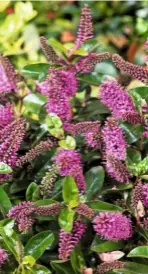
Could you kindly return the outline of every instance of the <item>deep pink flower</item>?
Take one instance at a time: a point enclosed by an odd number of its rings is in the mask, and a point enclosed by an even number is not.
[[[108,174],[117,181],[121,183],[128,183],[129,181],[129,179],[130,175],[128,170],[125,164],[121,161],[117,159],[110,154],[107,154],[106,157],[106,169]]]
[[[33,224],[35,221],[35,219],[32,214],[35,213],[36,209],[36,206],[31,202],[22,202],[17,205],[11,208],[11,209],[8,214],[8,217],[14,219],[18,227],[19,231],[21,231],[25,232],[30,228],[31,228]]]
[[[116,213],[104,212],[105,213],[101,213],[97,216],[95,218],[93,222],[94,226],[94,229],[98,235],[99,234],[102,237],[107,240],[111,240],[115,241],[124,240],[130,238],[132,235],[132,227],[131,220],[125,216],[120,213]]]
[[[102,103],[106,105],[117,119],[120,119],[128,122],[135,123],[133,124],[138,123],[141,121],[140,116],[136,111],[136,109],[133,103],[132,99],[128,93],[122,89],[118,85],[116,81],[106,81],[101,85],[100,92],[100,98]]]
[[[73,225],[73,227],[72,231],[68,233],[63,230],[65,229],[61,229],[60,231],[59,248],[59,259],[63,260],[67,260],[71,253],[73,249],[81,239],[82,238],[84,234],[86,229],[86,225],[84,224],[80,221],[75,221]]]
[[[71,176],[75,179],[78,186],[80,190],[85,190],[86,186],[85,184],[85,180],[83,175],[83,171],[82,167],[81,158],[78,152],[77,152],[73,150],[61,149],[56,153],[55,158],[56,165],[59,167],[59,174],[62,176]]]
[[[73,123],[65,122],[63,125],[65,131],[74,136],[82,134],[84,135],[90,132],[97,132],[99,133],[101,125],[99,121],[85,121],[83,122]]]
[[[148,184],[144,184],[143,187],[143,202],[146,207],[148,207]]]
[[[49,99],[46,105],[47,112],[50,113],[58,115],[62,120],[70,120],[72,117],[72,113],[71,106],[70,102],[68,98],[63,96],[63,97],[58,98],[54,99]]]
[[[19,119],[13,122],[12,122],[5,127],[5,128],[1,130],[0,135],[0,162],[3,162],[7,164],[12,167],[13,167],[16,165],[17,157],[17,152],[23,139],[25,132],[25,120],[23,119]],[[0,180],[2,180],[7,178],[11,175],[0,175]]]
[[[101,139],[100,134],[92,131],[93,132],[90,132],[86,133],[84,139],[88,147],[92,148],[93,149],[100,149],[101,147]]]
[[[148,69],[139,65],[136,65],[128,62],[124,60],[121,56],[117,54],[113,54],[112,59],[114,63],[117,67],[118,68],[122,71],[130,75],[134,78],[139,80],[145,83],[148,83]]]
[[[5,105],[0,105],[0,130],[2,129],[10,123],[12,122],[14,116],[13,111],[12,105],[8,103]]]
[[[102,131],[103,135],[103,141],[105,145],[105,148],[106,154],[108,153],[112,155],[116,158],[120,160],[125,160],[126,158],[126,151],[127,145],[123,135],[122,128],[119,127],[115,119],[111,118],[108,118]]]
[[[0,55],[0,94],[4,94],[12,91],[16,91],[17,89],[17,76],[15,70],[13,66],[10,62],[8,58],[5,56]]]
[[[8,257],[8,255],[5,251],[4,249],[0,248],[0,267],[3,263],[4,264]]]
[[[93,32],[92,19],[91,12],[87,4],[85,4],[83,9],[82,7],[80,22],[78,31],[77,36],[75,43],[75,48],[78,48],[81,44],[90,39],[93,38]]]

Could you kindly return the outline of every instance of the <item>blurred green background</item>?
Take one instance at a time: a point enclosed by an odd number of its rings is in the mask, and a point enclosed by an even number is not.
[[[148,35],[148,1],[131,1],[76,1],[70,0],[68,1],[22,1],[0,1],[0,50],[10,57],[13,63],[20,69],[28,63],[33,63],[44,62],[46,61],[40,49],[39,36],[44,35],[48,39],[55,44],[56,43],[55,39],[68,48],[74,40],[79,22],[81,6],[83,8],[84,3],[88,3],[92,11],[94,26],[95,36],[98,40],[100,45],[98,48],[98,52],[106,51],[117,52],[127,59],[128,61],[137,63],[138,64],[144,64],[144,43]]]

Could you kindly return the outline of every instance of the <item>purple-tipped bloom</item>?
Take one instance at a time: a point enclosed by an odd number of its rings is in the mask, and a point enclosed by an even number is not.
[[[125,164],[121,161],[112,156],[113,155],[107,154],[106,157],[106,169],[108,174],[117,181],[121,183],[128,183],[129,181],[129,179],[130,175],[128,170]]]
[[[148,83],[148,69],[142,66],[133,64],[126,61],[119,55],[117,54],[113,54],[112,59],[114,63],[117,67],[118,68],[122,71],[130,75],[134,78],[139,80],[145,83]]]
[[[5,251],[4,249],[0,248],[0,268],[2,264],[4,264],[8,257],[8,255]]]
[[[148,184],[144,184],[143,187],[143,202],[146,207],[148,207]]]
[[[15,221],[18,227],[19,231],[21,231],[25,232],[30,228],[31,228],[35,220],[32,214],[36,212],[36,206],[31,202],[22,202],[17,205],[13,207],[12,208],[9,212],[8,215],[9,218],[13,218]]]
[[[70,134],[74,136],[82,134],[83,135],[84,135],[90,132],[99,132],[101,125],[99,121],[83,121],[85,122],[71,123],[66,122],[62,125],[64,126],[64,130]]]
[[[98,235],[107,240],[119,241],[120,240],[125,240],[131,237],[132,235],[132,227],[131,220],[125,216],[120,213],[116,213],[104,212],[106,213],[101,213],[97,216],[95,218],[93,222],[94,226],[94,229]]]
[[[127,145],[123,135],[122,128],[119,127],[115,119],[111,118],[108,118],[106,122],[102,132],[103,134],[103,140],[105,145],[105,149],[106,153],[112,154],[114,157],[120,160],[125,160],[126,158],[126,151]]]
[[[12,91],[16,91],[17,89],[17,76],[14,68],[12,64],[11,64],[6,56],[0,56],[0,94],[4,94]]]
[[[100,92],[100,96],[101,102],[107,106],[115,117],[118,119],[120,119],[129,122],[135,122],[139,123],[141,121],[139,115],[136,111],[136,109],[133,103],[132,99],[128,93],[122,89],[118,85],[116,81],[106,81],[101,85]],[[131,120],[129,116],[131,112],[132,119]],[[128,116],[127,114],[128,112]]]
[[[2,129],[10,123],[12,122],[14,116],[12,106],[12,105],[8,103],[5,105],[0,105],[0,130]]]
[[[71,118],[71,107],[70,103],[69,98],[75,95],[77,87],[77,81],[73,72],[71,71],[63,70],[59,70],[52,68],[49,69],[49,74],[46,80],[38,85],[37,87],[39,92],[40,92],[46,96],[47,96],[48,100],[46,106],[48,112],[57,114],[62,120],[70,120]]]
[[[87,4],[85,4],[83,9],[82,7],[80,22],[78,31],[77,36],[75,43],[75,48],[78,48],[81,44],[90,39],[93,38],[93,32],[92,19],[91,12]]]
[[[75,180],[80,190],[85,190],[86,186],[85,184],[85,180],[83,175],[83,171],[81,161],[80,154],[73,150],[61,149],[56,153],[55,158],[56,165],[59,167],[59,174],[62,176],[72,176]]]
[[[101,148],[101,141],[100,134],[92,131],[93,132],[90,132],[86,133],[84,139],[88,147],[92,148],[93,149],[97,149]]]
[[[0,162],[3,162],[7,164],[12,167],[13,167],[16,165],[17,157],[17,152],[23,139],[25,132],[25,123],[24,119],[19,119],[13,122],[12,122],[5,127],[0,133]],[[7,175],[0,175],[0,181],[5,179],[9,177],[9,175],[5,174]]]
[[[73,227],[72,231],[68,233],[63,230],[65,229],[61,229],[60,232],[59,249],[59,259],[63,260],[67,260],[71,253],[73,249],[81,239],[82,238],[84,234],[86,229],[86,225],[81,222],[82,221],[75,221],[73,225]]]

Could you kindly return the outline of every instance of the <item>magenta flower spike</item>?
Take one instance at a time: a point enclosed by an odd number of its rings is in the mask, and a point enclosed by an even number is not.
[[[16,91],[17,89],[17,77],[16,72],[13,66],[10,62],[8,58],[6,56],[0,55],[0,94],[4,94],[8,93],[12,91]]]
[[[131,220],[125,216],[120,213],[103,212],[96,216],[93,222],[94,226],[94,231],[95,229],[96,233],[102,237],[107,240],[119,241],[120,240],[125,240],[131,237],[132,235],[132,227]]]
[[[13,108],[11,104],[7,103],[6,105],[0,105],[0,130],[1,130],[6,126],[13,121],[14,116],[13,112]]]

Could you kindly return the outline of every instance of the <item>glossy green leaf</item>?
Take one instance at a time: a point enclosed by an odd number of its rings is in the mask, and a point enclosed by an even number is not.
[[[128,257],[141,257],[148,258],[148,246],[140,246],[138,247],[137,247],[130,251],[130,254],[129,252]]]
[[[28,95],[23,99],[23,106],[25,107],[25,111],[37,114],[39,114],[40,108],[45,104],[47,99],[46,98],[44,95],[37,93],[32,93]]]
[[[5,163],[1,162],[0,163],[0,174],[7,174],[12,173],[12,168]]]
[[[148,169],[148,156],[146,157],[141,161],[139,163],[135,163],[128,165],[128,168],[133,175],[137,176],[145,174]]]
[[[55,203],[56,203],[56,201],[51,199],[45,199],[43,200],[39,200],[35,202],[35,205],[40,206],[49,205]]]
[[[86,191],[87,199],[88,201],[92,199],[98,192],[99,194],[99,192],[103,185],[105,173],[103,167],[101,166],[96,166],[98,167],[94,167],[89,170],[85,175],[87,188],[87,193]]]
[[[22,69],[22,73],[25,77],[30,78],[37,80],[38,80],[40,76],[41,79],[41,75],[43,79],[44,78],[47,76],[48,70],[50,67],[50,65],[45,63],[44,64],[42,63],[38,64],[33,64],[27,65]]]
[[[48,114],[46,117],[45,121],[46,125],[50,128],[57,128],[58,129],[62,127],[62,122],[60,118],[55,114]]]
[[[70,232],[72,230],[74,217],[75,213],[75,211],[69,208],[63,208],[60,213],[59,218],[59,223],[60,227],[64,229],[66,232]]]
[[[23,260],[22,264],[25,265],[29,265],[31,267],[35,264],[35,260],[32,256],[28,255],[30,256],[25,256],[23,259]]]
[[[30,273],[35,274],[52,274],[50,270],[46,267],[42,265],[36,264],[36,265],[32,267],[34,268],[32,268]]]
[[[121,127],[122,127],[126,137],[129,144],[131,144],[135,142],[141,137],[143,130],[143,126],[141,125],[132,125],[124,122],[120,122]]]
[[[133,262],[125,262],[125,264],[123,268],[119,270],[119,269],[113,271],[113,273],[122,274],[146,274],[148,270],[148,269],[147,265],[137,263]]]
[[[52,234],[51,231],[43,231],[34,236],[29,240],[24,249],[25,255],[30,255],[35,259],[37,260],[43,254],[45,250],[51,246],[54,240],[53,232]]]
[[[92,51],[97,48],[100,44],[100,42],[96,39],[90,39],[86,41],[81,45],[81,47],[79,48],[85,49],[86,52],[88,52]]]
[[[72,208],[78,206],[79,202],[79,191],[77,185],[74,180],[71,176],[68,176],[64,178],[63,188],[62,192],[64,201]]]
[[[123,247],[124,243],[123,241],[117,241],[119,242],[111,241],[102,240],[99,236],[95,236],[94,240],[93,241],[91,246],[91,250],[96,252],[99,253],[108,252],[121,249]]]
[[[140,86],[142,87],[138,87],[133,89],[129,91],[130,94],[134,93],[132,92],[139,94],[137,95],[141,95],[139,96],[144,99],[148,102],[148,87],[144,86]]]
[[[100,200],[100,201],[99,200],[95,201],[87,202],[87,205],[94,209],[96,211],[102,212],[106,211],[113,212],[122,212],[122,208],[113,204],[107,203]]]
[[[67,136],[65,140],[60,140],[59,142],[59,146],[65,149],[75,149],[76,147],[76,143],[75,139],[71,136]]]
[[[0,209],[1,211],[4,215],[8,213],[8,212],[11,208],[12,206],[10,201],[9,198],[6,193],[2,187],[0,187]]]
[[[79,245],[77,245],[72,251],[70,258],[70,261],[74,271],[76,272],[74,273],[82,273],[83,269],[85,269],[86,266],[85,261],[83,255],[83,254]]]
[[[139,163],[141,160],[141,155],[139,151],[135,149],[131,148],[128,148],[127,151],[127,160],[128,164],[137,163]]]
[[[28,201],[32,201],[34,191],[36,190],[37,186],[37,184],[33,182],[28,186],[28,187],[26,191],[26,200]]]
[[[141,111],[141,107],[143,103],[144,100],[142,98],[138,93],[133,90],[131,91],[129,91],[129,93],[132,97],[137,110],[138,111],[140,112]]]
[[[52,38],[51,37],[48,41],[50,45],[60,53],[62,53],[66,54],[67,52],[66,48],[58,41],[56,39]]]
[[[18,262],[20,262],[22,256],[21,252],[20,254],[21,250],[23,251],[23,247],[20,241],[20,240],[15,232],[12,228],[8,226],[7,226],[2,227],[4,228],[0,227],[0,234],[2,237],[4,242],[8,249],[15,257]]]
[[[56,274],[75,274],[75,273],[72,268],[70,264],[67,262],[61,261],[57,260],[59,261],[53,261],[52,260],[51,265],[54,270],[55,272],[56,270]]]
[[[79,75],[78,79],[85,82],[86,83],[90,84],[91,85],[98,86],[101,82],[102,75],[101,77],[98,73],[94,72],[92,73],[88,73],[81,75]]]

